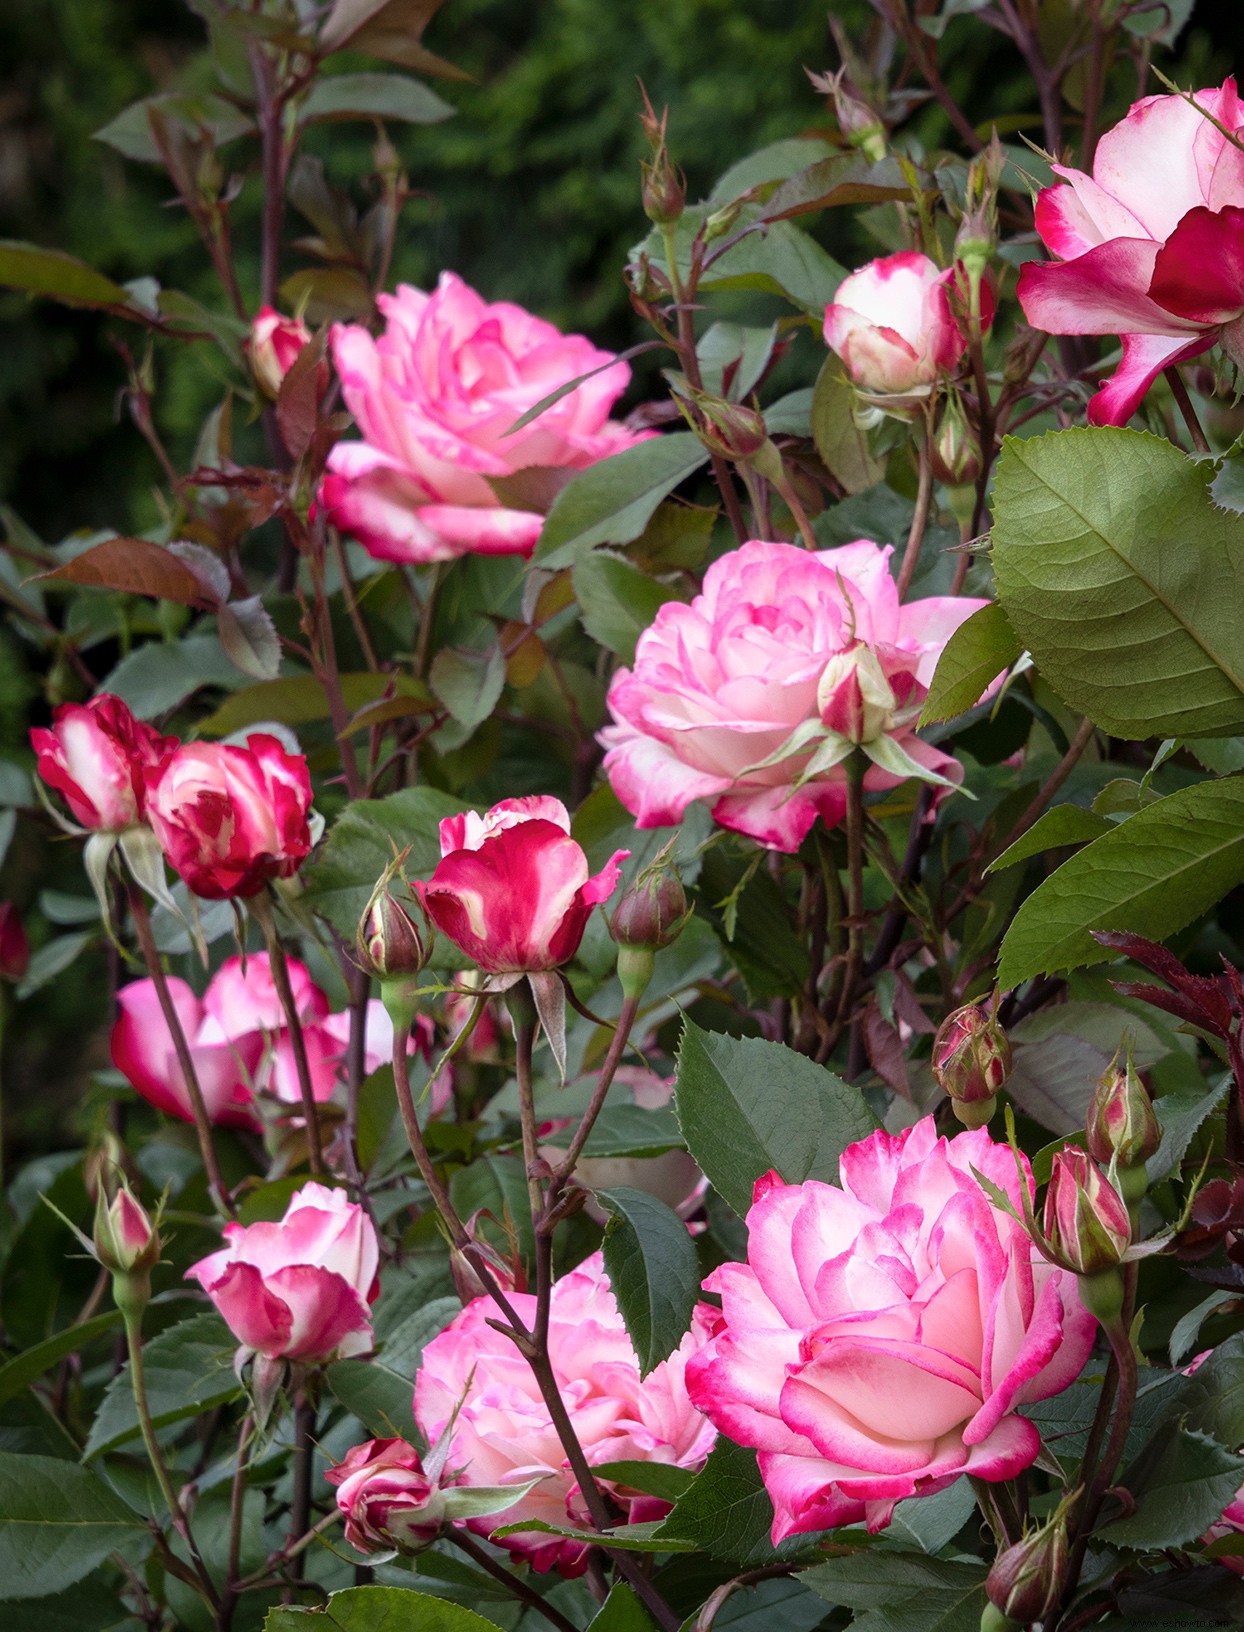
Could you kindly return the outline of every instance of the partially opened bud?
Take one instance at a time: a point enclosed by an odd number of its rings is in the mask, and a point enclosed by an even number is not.
[[[1131,1225],[1126,1205],[1114,1186],[1084,1152],[1070,1145],[1055,1154],[1044,1206],[1043,1225],[1045,1236],[1058,1256],[1079,1274],[1087,1277],[1117,1267],[1131,1241]]]
[[[278,396],[285,376],[311,337],[306,325],[299,320],[285,316],[270,306],[264,306],[253,320],[247,346],[253,376],[261,391],[272,400]],[[319,388],[326,390],[330,379],[327,362],[320,365]]]
[[[378,882],[358,926],[356,945],[360,964],[366,973],[381,981],[418,975],[427,962],[428,950],[418,922],[419,914],[413,894],[400,870],[400,863],[393,863]]]
[[[1058,1600],[1068,1562],[1069,1551],[1067,1517],[1070,1499],[1065,1499],[1047,1522],[998,1554],[987,1576],[986,1591],[990,1601],[1008,1620],[1023,1627],[1042,1621],[1051,1613]]]
[[[337,1509],[345,1516],[345,1537],[360,1553],[397,1550],[409,1553],[424,1550],[436,1540],[445,1524],[445,1497],[435,1481],[427,1476],[416,1448],[400,1438],[374,1440],[351,1449],[340,1463],[326,1472],[325,1478],[337,1488]]]
[[[160,1237],[147,1213],[124,1183],[109,1202],[102,1187],[98,1195],[94,1231],[95,1252],[101,1264],[109,1271],[127,1273],[151,1269],[159,1260],[161,1252]]]
[[[979,474],[980,462],[978,441],[969,428],[957,398],[951,394],[948,400],[930,449],[933,472],[936,479],[953,486],[964,485],[974,482]]]
[[[1089,1107],[1086,1123],[1088,1151],[1096,1161],[1107,1166],[1116,1159],[1120,1168],[1136,1168],[1146,1162],[1157,1150],[1161,1142],[1162,1130],[1149,1095],[1134,1067],[1129,1049],[1124,1064],[1118,1054],[1095,1088]]]
[[[845,70],[840,70],[831,81],[831,91],[839,128],[852,146],[860,150],[875,163],[880,162],[886,154],[886,130],[880,116],[867,104],[851,93],[844,83]]]
[[[944,1019],[934,1038],[931,1065],[935,1079],[951,1099],[956,1116],[968,1127],[984,1126],[995,1108],[996,1096],[1008,1080],[1012,1064],[1011,1045],[996,1016],[980,1004],[968,1004],[954,1011]]]
[[[868,646],[858,645],[829,659],[818,683],[817,702],[823,725],[854,744],[870,742],[894,729],[897,699],[876,654]]]

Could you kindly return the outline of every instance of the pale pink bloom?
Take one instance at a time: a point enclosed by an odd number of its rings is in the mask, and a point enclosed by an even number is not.
[[[279,394],[284,378],[311,337],[309,330],[301,320],[288,317],[266,304],[261,308],[252,322],[246,347],[256,382],[266,396],[275,399]],[[317,390],[321,396],[327,391],[331,378],[326,359],[317,366]]]
[[[206,1012],[204,1004],[185,981],[170,975],[166,984],[190,1051],[210,1122],[257,1129],[261,1124],[253,1106],[254,1077],[265,1049],[263,1033],[256,1029],[230,1035]],[[188,1122],[194,1121],[190,1098],[153,980],[143,979],[126,984],[117,994],[119,1013],[111,1034],[112,1062],[144,1098],[161,1110]]]
[[[735,1442],[758,1448],[761,1473],[774,1505],[773,1539],[865,1520],[873,1532],[888,1525],[896,1501],[941,1490],[965,1473],[989,1481],[1007,1480],[1032,1463],[1041,1447],[1038,1432],[1016,1407],[1054,1394],[1075,1380],[1093,1345],[1095,1322],[1080,1303],[1076,1277],[1041,1260],[1020,1224],[991,1205],[971,1170],[978,1169],[1018,1203],[1020,1183],[1013,1154],[981,1129],[939,1139],[931,1116],[896,1137],[880,1131],[843,1152],[838,1187],[815,1181],[787,1186],[774,1173],[759,1181],[748,1219],[748,1264],[724,1264],[704,1284],[722,1297],[722,1319],[714,1337],[687,1365],[692,1400]]]
[[[244,1349],[271,1359],[321,1362],[367,1352],[373,1344],[369,1306],[378,1293],[378,1247],[374,1229],[361,1206],[349,1201],[345,1192],[309,1182],[293,1195],[280,1222],[259,1222],[246,1227],[233,1222],[224,1228],[226,1247],[194,1264],[185,1274],[198,1281]]]
[[[488,1324],[495,1310],[490,1298],[473,1300],[424,1350],[415,1388],[415,1416],[422,1433],[434,1443],[454,1416],[446,1468],[457,1483],[470,1486],[520,1485],[539,1478],[534,1488],[500,1516],[468,1520],[469,1527],[482,1535],[521,1519],[581,1527],[588,1520],[582,1499],[529,1365],[518,1355],[511,1340]],[[716,1438],[712,1428],[689,1403],[684,1376],[689,1356],[707,1335],[715,1311],[701,1304],[682,1346],[643,1379],[598,1252],[553,1284],[548,1343],[554,1375],[589,1464],[636,1460],[699,1469]],[[537,1570],[577,1575],[585,1568],[585,1549],[577,1543],[532,1531],[505,1537],[502,1544]],[[630,1523],[651,1520],[669,1511],[667,1502],[606,1482],[606,1487]],[[537,1300],[531,1294],[511,1293],[509,1298],[521,1320],[534,1321]]]
[[[126,704],[115,695],[101,694],[85,704],[65,703],[56,709],[52,728],[33,728],[29,736],[37,757],[36,769],[44,782],[61,794],[76,820],[88,829],[117,832],[145,820],[147,772],[160,764],[177,743],[135,718]]]
[[[444,1523],[444,1501],[437,1484],[426,1476],[418,1451],[402,1438],[374,1440],[350,1449],[343,1460],[324,1474],[329,1482],[337,1486],[336,1501],[338,1509],[345,1517],[345,1540],[364,1554],[396,1548],[414,1550],[427,1546],[439,1535]]]
[[[968,597],[937,597],[901,604],[888,565],[891,549],[864,540],[815,554],[785,543],[749,542],[710,565],[700,594],[690,604],[668,601],[638,641],[634,668],[617,671],[607,697],[615,722],[599,737],[608,750],[603,764],[617,796],[643,828],[678,824],[691,801],[708,801],[715,821],[777,850],[795,852],[818,815],[831,827],[846,814],[846,774],[841,762],[801,783],[817,743],[781,751],[798,729],[864,715],[838,694],[857,669],[841,659],[863,649],[891,692],[894,707],[884,711],[885,734],[919,765],[953,782],[962,781],[959,763],[914,735],[914,724],[943,647],[956,628],[986,602]],[[903,779],[870,764],[863,786],[870,791],[893,787]],[[827,672],[835,684],[819,696]],[[868,714],[870,731],[881,716]]]
[[[921,393],[957,366],[965,350],[966,339],[951,309],[948,290],[954,279],[954,270],[943,271],[930,259],[919,252],[902,252],[874,260],[844,279],[825,312],[823,331],[826,344],[839,355],[851,380],[865,392],[882,395]]]
[[[1037,201],[1035,225],[1057,263],[1028,262],[1022,269],[1017,294],[1032,326],[1056,334],[1122,336],[1123,361],[1088,406],[1092,423],[1124,425],[1162,369],[1203,352],[1219,340],[1236,363],[1244,357],[1244,152],[1237,143],[1244,130],[1244,114],[1233,77],[1220,86],[1195,92],[1195,107],[1179,95],[1155,95],[1137,102],[1121,122],[1103,135],[1095,152],[1092,175],[1059,164],[1052,167],[1069,185],[1044,189]]]
[[[570,834],[570,817],[560,799],[535,796],[502,801],[483,816],[473,811],[443,820],[440,825],[441,860],[429,882],[416,884],[428,917],[484,971],[492,973],[547,971],[566,963],[578,949],[592,909],[612,895],[620,876],[619,862],[630,852],[617,851],[598,874],[590,877],[586,854]]]
[[[168,860],[195,895],[210,899],[253,896],[271,879],[292,877],[309,852],[311,841],[308,817],[312,795],[305,757],[288,753],[276,738],[258,732],[248,737],[246,747],[204,742],[180,745],[147,780],[149,819]]]
[[[503,503],[488,482],[532,466],[584,468],[634,444],[640,438],[607,416],[629,381],[629,369],[578,335],[567,335],[513,304],[486,302],[453,273],[445,272],[430,295],[407,285],[377,299],[388,325],[378,341],[362,326],[337,325],[332,332],[332,352],[346,400],[364,440],[335,444],[320,495],[334,524],[354,535],[375,558],[416,564],[451,559],[468,552],[530,554],[543,525],[540,514]],[[519,432],[507,434],[522,414],[573,378],[602,369],[564,396]]]

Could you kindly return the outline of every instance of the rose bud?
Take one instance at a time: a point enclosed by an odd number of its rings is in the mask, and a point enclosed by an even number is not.
[[[994,1112],[998,1092],[1003,1088],[1010,1074],[1012,1062],[1011,1045],[996,1016],[980,1004],[968,1004],[954,1011],[944,1019],[934,1038],[931,1065],[934,1078],[951,1099],[956,1117],[968,1127],[982,1127]]]
[[[817,703],[823,725],[852,743],[870,742],[895,728],[897,696],[875,653],[868,646],[857,645],[829,660],[818,682]],[[908,688],[912,678],[907,674]]]
[[[1110,1181],[1083,1151],[1070,1145],[1056,1153],[1045,1198],[1043,1220],[1044,1234],[1055,1253],[1081,1276],[1090,1277],[1116,1268],[1131,1241],[1131,1224],[1126,1205]]]
[[[1053,1610],[1058,1600],[1068,1562],[1067,1512],[1072,1498],[1065,1498],[1048,1521],[999,1553],[990,1569],[986,1583],[986,1591],[991,1605],[998,1613],[996,1617],[982,1616],[982,1632],[1011,1625],[1027,1626],[1044,1620]]]
[[[881,395],[925,395],[937,380],[956,368],[965,351],[965,339],[950,308],[947,289],[953,273],[940,270],[931,259],[920,253],[904,252],[875,260],[844,279],[824,315],[824,337],[827,345],[842,359],[848,377],[864,392]]]
[[[1093,1159],[1105,1166],[1117,1159],[1121,1189],[1127,1202],[1138,1202],[1146,1187],[1145,1163],[1160,1147],[1162,1130],[1148,1093],[1133,1065],[1130,1050],[1122,1066],[1118,1054],[1095,1088],[1089,1107],[1086,1124],[1088,1150]]]
[[[957,399],[952,395],[948,401],[930,450],[934,478],[952,486],[966,485],[975,482],[980,470],[980,463],[978,442],[968,427]]]
[[[185,1275],[199,1282],[244,1349],[265,1359],[320,1363],[364,1353],[372,1347],[373,1336],[369,1306],[378,1294],[378,1246],[375,1231],[362,1207],[349,1201],[344,1192],[311,1182],[293,1195],[280,1221],[225,1226],[226,1247],[194,1264]]]
[[[135,719],[127,705],[114,695],[104,694],[83,705],[67,702],[56,709],[52,728],[34,728],[29,735],[37,757],[37,773],[47,785],[60,793],[81,826],[92,831],[120,832],[144,821],[148,775],[176,745],[176,739],[163,737],[151,727]]]
[[[148,812],[151,824],[169,862],[195,894],[208,899],[255,896],[269,879],[292,877],[309,852],[311,843],[308,815],[312,795],[305,757],[288,753],[275,737],[258,733],[248,737],[246,747],[206,742],[185,743],[168,756],[157,773],[148,775]]]
[[[0,980],[15,982],[21,980],[27,971],[29,960],[29,947],[21,917],[11,901],[0,902]]]
[[[644,96],[645,108],[640,117],[653,155],[648,163],[641,160],[643,209],[649,220],[658,226],[671,226],[682,216],[686,203],[686,180],[671,164],[666,143],[667,109],[657,118],[645,91]]]
[[[755,459],[769,444],[768,432],[762,411],[742,404],[732,403],[704,392],[692,390],[687,399],[698,413],[690,412],[680,396],[679,402],[690,424],[710,452],[735,461],[747,463]]]
[[[123,1182],[110,1203],[102,1184],[98,1192],[93,1237],[93,1250],[100,1264],[112,1274],[114,1300],[128,1322],[139,1315],[150,1299],[150,1270],[160,1259],[162,1245],[158,1232],[144,1209]]]
[[[252,373],[259,388],[268,398],[277,399],[284,378],[311,337],[309,330],[301,320],[287,317],[270,306],[264,305],[252,322],[247,347]],[[327,362],[322,362],[317,370],[317,388],[320,395],[325,394],[331,381]]]
[[[445,1522],[444,1497],[437,1484],[428,1478],[416,1449],[400,1437],[373,1441],[352,1448],[341,1462],[324,1474],[329,1483],[337,1486],[336,1503],[345,1520],[345,1538],[357,1551],[367,1554],[382,1551],[418,1552],[430,1545],[439,1535]]]
[[[858,149],[874,163],[878,163],[886,156],[886,132],[884,124],[874,109],[849,91],[844,84],[845,68],[830,78],[829,84],[839,128],[851,146]]]
[[[610,919],[611,936],[621,946],[658,950],[672,943],[682,931],[690,914],[684,888],[678,871],[668,860],[668,844],[655,859],[622,893]]]
[[[404,877],[399,885],[395,884],[396,865],[387,870],[377,885],[359,924],[356,943],[361,965],[367,973],[383,982],[394,978],[417,975],[427,963],[427,950],[416,920],[415,900]]]

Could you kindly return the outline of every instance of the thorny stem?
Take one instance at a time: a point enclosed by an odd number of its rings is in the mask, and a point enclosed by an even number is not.
[[[1171,365],[1163,371],[1192,440],[1195,451],[1204,455],[1212,452],[1185,384],[1177,366]]]
[[[510,1010],[514,1023],[516,1043],[515,1066],[520,1102],[520,1117],[525,1169],[533,1226],[537,1226],[544,1209],[544,1196],[539,1174],[539,1154],[532,1068],[532,1056],[535,1028],[527,1013],[531,1006],[530,995],[524,989],[523,998],[515,1000],[513,990],[510,995]]]
[[[217,1618],[217,1632],[231,1632],[234,1609],[238,1598],[237,1580],[240,1563],[245,1494],[247,1486],[248,1454],[254,1429],[254,1417],[248,1413],[244,1419],[239,1435],[235,1470],[231,1488],[229,1536],[224,1590]]]
[[[560,1632],[579,1632],[572,1622],[553,1605],[549,1603],[525,1581],[492,1557],[462,1529],[451,1528],[446,1531],[446,1539],[460,1550],[515,1597],[541,1615]]]
[[[316,1410],[315,1405],[305,1389],[299,1389],[295,1399],[294,1418],[295,1434],[292,1471],[293,1487],[290,1514],[290,1530],[286,1545],[296,1542],[307,1533],[310,1525],[312,1458]],[[303,1577],[300,1563],[291,1573],[291,1581],[296,1582]],[[300,1560],[302,1555],[289,1555]]]
[[[264,890],[251,899],[251,909],[261,928],[268,953],[272,977],[288,1028],[299,1086],[307,1137],[309,1166],[312,1174],[318,1177],[324,1170],[324,1159],[318,1118],[319,1112],[311,1076],[301,1018],[289,978],[288,965],[275,920],[272,899]]]
[[[261,1569],[238,1583],[238,1593],[281,1584],[278,1578],[273,1578],[273,1572],[292,1560],[301,1556],[312,1543],[344,1517],[336,1507],[294,1541],[286,1544],[270,1557]]]
[[[261,134],[263,189],[263,210],[261,224],[261,253],[260,300],[262,305],[275,305],[279,275],[279,255],[288,159],[282,128],[282,107],[274,82],[273,66],[260,43],[250,46],[250,58],[257,99],[257,111]]]
[[[916,450],[918,466],[918,488],[910,530],[897,581],[898,599],[903,601],[909,588],[916,568],[930,513],[933,490],[933,475],[930,442],[932,427],[931,415],[926,415],[923,435],[916,438]]]
[[[155,944],[145,900],[138,886],[127,883],[127,896],[131,915],[144,962],[154,985],[164,1020],[169,1030],[189,1099],[199,1147],[213,1202],[226,1217],[234,1217],[235,1210],[221,1174],[213,1143],[211,1125],[191,1051],[168,987],[167,979]]]

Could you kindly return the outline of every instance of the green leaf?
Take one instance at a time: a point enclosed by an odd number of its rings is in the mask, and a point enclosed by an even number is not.
[[[708,460],[707,450],[691,432],[679,432],[644,441],[620,453],[591,465],[563,487],[552,507],[533,556],[535,563],[550,570],[573,565],[597,544],[623,544],[639,537],[660,501]]]
[[[0,285],[16,288],[28,294],[48,296],[68,305],[95,307],[128,307],[132,300],[129,291],[83,262],[63,252],[18,241],[0,240]]]
[[[500,698],[505,683],[506,663],[499,646],[483,652],[446,647],[437,652],[429,672],[429,683],[434,694],[459,724],[473,730],[490,716]]]
[[[282,1606],[270,1610],[264,1624],[264,1632],[500,1632],[495,1623],[472,1610],[446,1600],[401,1587],[364,1586],[333,1593],[323,1607],[303,1609]],[[319,1624],[314,1629],[309,1624],[313,1618]]]
[[[985,1566],[898,1553],[883,1546],[831,1560],[801,1573],[800,1580],[828,1602],[853,1609],[852,1632],[979,1632],[982,1611],[985,1606]]]
[[[597,1199],[612,1214],[603,1242],[605,1266],[643,1375],[647,1375],[677,1348],[690,1328],[701,1280],[695,1249],[685,1222],[657,1197],[626,1185],[597,1192]]]
[[[192,1417],[238,1397],[242,1390],[231,1365],[238,1342],[216,1314],[203,1314],[179,1323],[143,1345],[143,1357],[148,1399],[153,1423],[158,1428]],[[83,1454],[87,1461],[137,1437],[140,1431],[133,1396],[129,1364],[108,1385],[92,1426]]]
[[[158,117],[192,136],[206,128],[215,146],[219,147],[255,129],[253,118],[219,96],[172,93],[145,98],[129,105],[94,134],[94,139],[109,146],[132,161],[162,164],[162,156],[154,135],[148,109],[154,110]]]
[[[233,664],[250,678],[263,683],[276,679],[281,663],[281,646],[275,626],[260,597],[256,596],[217,608],[218,635],[223,649]]]
[[[1029,1014],[1010,1029],[1014,1065],[1006,1087],[1017,1108],[1053,1133],[1068,1136],[1084,1128],[1091,1094],[1125,1037],[1130,1038],[1136,1068],[1146,1070],[1170,1051],[1170,1044],[1133,1011],[1108,1003],[1074,1000]]]
[[[423,1348],[447,1325],[461,1307],[459,1298],[435,1298],[400,1323],[385,1339],[380,1353],[366,1360],[348,1359],[338,1361],[328,1367],[325,1376],[330,1392],[377,1438],[399,1435],[409,1440],[417,1436],[412,1413],[413,1385]]]
[[[1002,943],[998,978],[1003,988],[1011,988],[1034,975],[1101,962],[1112,955],[1092,938],[1091,930],[1129,931],[1160,941],[1187,925],[1244,879],[1244,778],[1232,778],[1187,787],[1145,808],[1071,857],[1023,902]]]
[[[912,191],[896,161],[890,157],[874,163],[858,152],[847,152],[820,159],[781,184],[765,204],[758,219],[766,221],[778,221],[836,206],[911,199]]]
[[[1220,1289],[1214,1291],[1177,1321],[1172,1329],[1169,1344],[1169,1352],[1172,1365],[1179,1366],[1195,1346],[1204,1322],[1222,1305],[1233,1300],[1235,1296],[1233,1292]]]
[[[177,707],[200,688],[210,686],[233,690],[245,684],[245,677],[229,659],[215,635],[190,637],[173,642],[146,642],[123,658],[99,687],[122,698],[138,718],[148,720]]]
[[[96,1339],[113,1332],[122,1319],[118,1310],[110,1310],[78,1325],[70,1327],[19,1354],[0,1368],[0,1406],[13,1398],[67,1355],[78,1353]]]
[[[1206,471],[1164,439],[1124,428],[1073,428],[1024,441],[1007,438],[994,487],[993,563],[1000,597],[1012,627],[1058,696],[1112,734],[1124,738],[1220,736],[1244,730],[1244,519],[1216,508],[1206,487]]]
[[[803,1549],[807,1539],[793,1538],[775,1551],[770,1540],[774,1509],[760,1476],[755,1452],[721,1437],[717,1441],[703,1469],[660,1526],[656,1539],[661,1545],[674,1538],[707,1551],[714,1558],[741,1565],[769,1563]]]
[[[673,1504],[682,1496],[693,1482],[695,1477],[693,1473],[675,1464],[652,1461],[621,1461],[594,1464],[596,1474],[601,1478],[622,1486],[656,1496]]]
[[[507,1535],[523,1532],[540,1532],[582,1542],[586,1545],[607,1547],[618,1551],[647,1553],[688,1552],[695,1550],[691,1544],[657,1535],[661,1528],[659,1521],[623,1525],[617,1531],[603,1532],[553,1525],[541,1520],[516,1521],[493,1532],[493,1538],[504,1539]]]
[[[108,1554],[145,1534],[147,1524],[89,1470],[62,1459],[0,1452],[0,1600],[40,1598],[61,1591],[91,1572]]]
[[[598,643],[616,654],[626,663],[633,663],[636,643],[641,633],[652,624],[661,606],[676,596],[671,589],[649,577],[623,557],[604,550],[594,550],[581,558],[574,566],[572,580],[584,628]]]
[[[261,722],[274,721],[292,726],[330,718],[330,705],[323,685],[314,675],[304,674],[267,680],[244,688],[226,699],[198,728],[200,735],[227,736]],[[339,676],[343,701],[350,714],[380,700],[388,690],[430,711],[434,705],[429,691],[418,682],[404,676],[396,677],[370,673],[347,673]]]
[[[843,375],[840,361],[831,354],[821,367],[814,390],[811,408],[811,429],[816,448],[827,468],[849,495],[879,484],[885,472],[885,461],[874,457],[870,451],[867,433],[859,428],[854,418],[855,400],[854,391]]]
[[[679,1049],[675,1110],[690,1152],[721,1195],[741,1218],[750,1209],[755,1181],[773,1168],[792,1185],[811,1178],[833,1183],[838,1179],[838,1158],[848,1145],[871,1134],[878,1126],[859,1091],[820,1066],[780,1044],[752,1038],[740,1039],[704,1031],[686,1018]]]
[[[655,1632],[655,1624],[628,1584],[618,1580],[612,1587],[605,1602],[588,1625],[588,1632]]]
[[[120,1599],[112,1591],[102,1590],[100,1580],[83,1579],[73,1586],[52,1596],[27,1601],[23,1613],[25,1626],[43,1632],[105,1632],[118,1627],[124,1632],[134,1632],[138,1625],[130,1616]]]
[[[594,1124],[583,1152],[585,1157],[608,1158],[645,1158],[658,1156],[670,1150],[685,1148],[683,1137],[673,1113],[666,1108],[646,1109],[633,1103],[621,1102],[615,1105],[606,1105]],[[576,1131],[572,1124],[546,1137],[541,1142],[563,1148],[569,1145]]]
[[[1230,1074],[1225,1074],[1205,1092],[1175,1092],[1162,1096],[1154,1104],[1163,1133],[1161,1145],[1146,1165],[1151,1185],[1172,1171],[1182,1159],[1196,1133],[1215,1111],[1222,1100],[1231,1082]]]
[[[440,859],[438,828],[440,819],[463,812],[468,807],[451,796],[425,785],[394,794],[380,801],[356,801],[340,814],[316,855],[301,875],[305,887],[302,899],[351,942],[373,888],[397,850],[410,849],[406,865],[410,877],[430,875]]]
[[[1232,1446],[1244,1443],[1244,1333],[1236,1332],[1219,1344],[1191,1377],[1183,1379],[1178,1405],[1189,1426],[1215,1438],[1220,1444]]]
[[[456,109],[421,82],[406,75],[361,72],[318,77],[299,109],[299,121],[304,124],[337,120],[366,119],[388,119],[417,124],[439,123],[453,116]]]
[[[1021,656],[1022,648],[1000,604],[995,602],[977,610],[955,630],[943,650],[932,679],[919,721],[919,725],[948,720],[967,712],[979,702],[985,690],[1001,671],[1010,667]]]
[[[1116,825],[1106,817],[1078,806],[1063,803],[1043,813],[1032,826],[987,868],[987,872],[997,872],[1052,849],[1087,843],[1112,830]]]
[[[825,1604],[797,1579],[787,1577],[761,1581],[750,1587],[732,1593],[719,1610],[713,1622],[714,1632],[811,1632],[826,1622]]]
[[[967,1479],[959,1479],[945,1490],[929,1496],[914,1497],[900,1502],[895,1510],[886,1536],[901,1545],[909,1540],[929,1554],[936,1554],[954,1538],[977,1509],[972,1486]]]
[[[1136,1509],[1126,1517],[1104,1527],[1099,1536],[1108,1543],[1144,1549],[1177,1546],[1198,1538],[1222,1513],[1244,1478],[1244,1461],[1205,1433],[1185,1427],[1174,1434],[1164,1425],[1125,1473],[1123,1481],[1136,1500]]]
[[[714,208],[729,202],[753,188],[762,188],[783,182],[803,171],[812,163],[835,154],[837,150],[821,136],[786,138],[770,144],[750,154],[730,167],[717,181],[708,199],[709,205]]]

